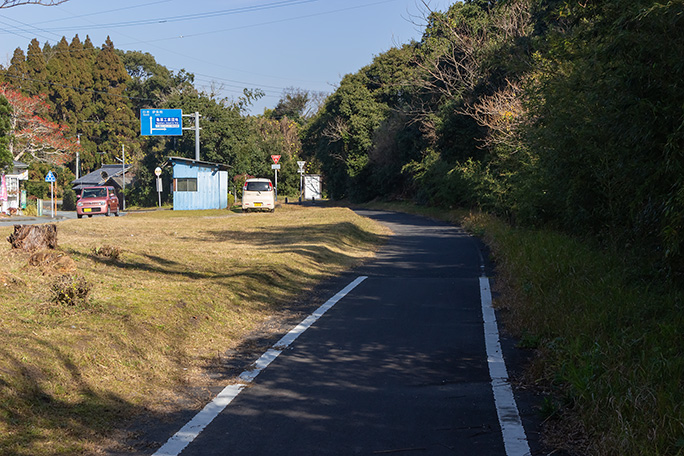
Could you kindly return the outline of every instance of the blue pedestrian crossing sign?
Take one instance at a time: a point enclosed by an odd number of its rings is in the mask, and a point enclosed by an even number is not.
[[[56,178],[53,172],[51,171],[49,171],[45,178],[45,182],[53,183],[56,182]]]

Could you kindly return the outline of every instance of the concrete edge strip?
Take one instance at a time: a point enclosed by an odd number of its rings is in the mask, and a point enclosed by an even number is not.
[[[480,277],[480,290],[484,327],[486,350],[490,375],[492,382],[492,386],[497,413],[502,432],[506,456],[527,456],[531,454],[525,432],[510,383],[501,347],[495,312],[492,303],[492,298],[489,279],[485,277]]]
[[[251,382],[293,342],[331,308],[368,277],[360,276],[332,297],[277,342],[273,347],[268,350],[254,363],[250,369],[244,371],[238,378],[240,383],[228,385],[190,421],[167,441],[164,445],[155,452],[152,456],[178,456],[241,392]]]

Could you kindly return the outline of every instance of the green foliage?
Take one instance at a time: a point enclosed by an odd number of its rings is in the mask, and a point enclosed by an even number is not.
[[[684,208],[682,202],[684,161],[682,157],[684,114],[684,93],[681,89],[684,67],[672,49],[684,49],[684,6],[680,1],[660,5],[644,0],[628,3],[610,1],[588,9],[574,7],[567,10],[567,19],[577,24],[574,28],[550,32],[550,46],[543,56],[546,70],[532,87],[535,91],[531,108],[536,121],[530,130],[531,145],[538,151],[542,182],[553,211],[550,217],[572,232],[597,234],[608,241],[623,245],[627,243],[644,246],[646,250],[664,252],[670,268],[680,269],[683,264],[682,255]]]
[[[553,231],[513,228],[492,217],[472,217],[467,223],[468,227],[478,227],[494,250],[507,291],[499,300],[499,305],[511,320],[508,326],[524,333],[523,342],[537,347],[543,357],[538,368],[554,394],[545,401],[543,408],[546,414],[579,421],[590,439],[578,443],[590,444],[593,448],[574,448],[573,452],[612,455],[675,454],[681,453],[678,443],[684,421],[682,379],[684,375],[684,361],[681,356],[684,340],[678,336],[684,329],[683,298],[682,291],[662,283],[647,282],[643,279],[651,274],[649,266],[635,259],[600,251],[593,243],[580,241]]]
[[[299,89],[289,88],[284,93],[283,97],[270,114],[272,118],[279,120],[286,117],[292,120],[299,122],[303,119],[307,105],[309,101],[309,94],[306,92]]]
[[[76,211],[76,204],[77,200],[75,191],[70,188],[66,188],[63,193],[62,200],[62,210],[67,211]]]
[[[45,199],[50,197],[50,184],[45,182],[37,181],[27,181],[25,184],[28,196],[32,196],[41,199]]]
[[[13,157],[8,148],[9,142],[8,136],[7,136],[10,129],[10,117],[12,109],[7,99],[0,95],[0,171],[9,171],[13,165]]]

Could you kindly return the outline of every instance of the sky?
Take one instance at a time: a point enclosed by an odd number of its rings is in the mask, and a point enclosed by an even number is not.
[[[55,44],[64,36],[70,42],[77,33],[82,42],[88,35],[95,46],[100,47],[109,35],[117,49],[147,52],[154,56],[157,62],[175,72],[182,69],[194,74],[196,87],[209,91],[212,87],[222,96],[233,100],[241,96],[244,88],[261,89],[266,95],[252,106],[250,113],[259,115],[267,108],[274,108],[286,89],[292,87],[311,91],[333,93],[344,75],[355,72],[372,62],[374,57],[392,48],[421,38],[428,9],[421,0],[118,0],[69,0],[57,6],[24,5],[0,9],[0,63],[6,68],[17,46],[25,51],[32,38]],[[444,11],[455,0],[428,0],[427,5],[433,11]]]

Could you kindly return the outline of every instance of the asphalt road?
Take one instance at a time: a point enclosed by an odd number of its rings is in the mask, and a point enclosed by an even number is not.
[[[0,226],[7,226],[31,224],[38,224],[55,223],[63,220],[76,218],[76,212],[60,211],[55,211],[55,218],[51,217],[51,213],[49,208],[42,217],[32,216],[16,216],[0,218]]]
[[[395,233],[376,259],[348,278],[347,283],[357,276],[368,276],[302,334],[265,369],[181,452],[183,456],[237,455],[352,455],[356,454],[505,455],[504,443],[495,405],[486,352],[479,284],[482,260],[479,243],[456,227],[404,214],[361,211],[365,215],[387,224]]]

